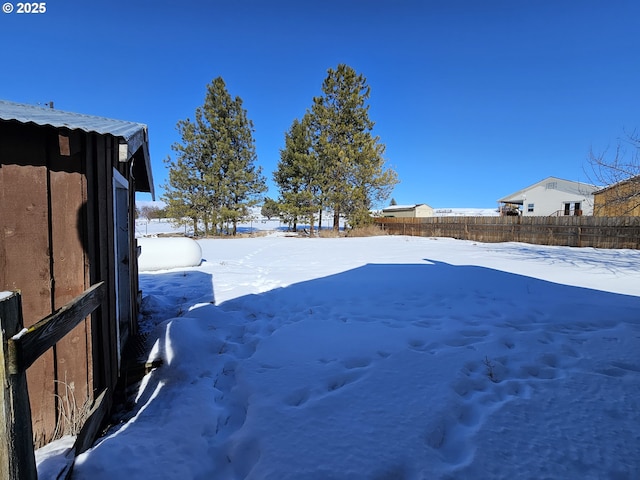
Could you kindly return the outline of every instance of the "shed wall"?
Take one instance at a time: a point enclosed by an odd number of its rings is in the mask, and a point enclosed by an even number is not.
[[[623,182],[594,194],[594,216],[619,216],[623,215],[630,216],[640,216],[640,183],[635,182]]]
[[[46,143],[43,138],[35,138],[15,123],[4,124],[0,134],[0,189],[2,198],[0,204],[0,221],[2,225],[3,249],[0,253],[4,260],[4,267],[0,273],[0,290],[22,290],[23,310],[25,326],[29,326],[52,311],[53,302],[52,259],[50,255],[49,230],[51,220],[49,200],[47,193],[49,181]],[[47,438],[46,432],[52,432],[55,427],[55,383],[47,380],[55,378],[57,349],[52,349],[37,360],[27,373],[28,383],[32,386],[30,394],[33,428],[36,440],[40,442]]]
[[[48,315],[97,282],[105,280],[108,293],[101,307],[35,363],[28,371],[28,378],[34,434],[38,444],[48,443],[56,427],[56,394],[64,393],[65,388],[72,388],[78,404],[92,398],[105,387],[114,388],[118,377],[115,300],[112,169],[117,168],[130,182],[129,205],[133,205],[134,190],[128,164],[118,162],[118,141],[113,136],[73,132],[73,146],[64,156],[60,154],[59,130],[51,127],[0,121],[0,290],[21,290],[25,326],[29,326]],[[136,302],[132,300],[124,338],[136,329]],[[134,217],[130,214],[129,231],[131,236],[129,259],[135,263]],[[137,294],[137,272],[134,265],[130,285],[133,300]]]
[[[415,217],[421,217],[419,218],[429,217],[433,217],[434,213],[434,212],[433,208],[427,205],[418,205],[415,209]]]
[[[415,209],[411,209],[409,210],[396,210],[385,212],[384,215],[389,217],[402,218],[414,218],[415,216]]]

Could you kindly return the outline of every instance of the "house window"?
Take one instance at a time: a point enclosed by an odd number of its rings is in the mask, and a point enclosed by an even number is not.
[[[527,212],[531,213],[534,212],[534,205],[533,203],[529,203],[527,206]]]
[[[564,206],[564,215],[566,216],[571,215],[571,207],[570,203],[565,203]]]

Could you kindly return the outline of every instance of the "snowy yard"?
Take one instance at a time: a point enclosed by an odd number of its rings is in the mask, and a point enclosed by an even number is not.
[[[142,273],[144,328],[154,342],[151,359],[162,358],[165,364],[143,379],[130,418],[77,460],[72,479],[373,479],[627,479],[640,478],[640,251],[577,249],[511,243],[493,244],[411,237],[325,239],[289,238],[280,234],[258,238],[201,241],[204,261],[199,267]]]

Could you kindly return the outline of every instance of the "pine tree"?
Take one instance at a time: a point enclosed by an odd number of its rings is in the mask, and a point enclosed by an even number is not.
[[[232,224],[231,234],[236,235],[238,222],[249,217],[251,207],[259,203],[259,195],[266,190],[266,184],[260,168],[255,165],[256,157],[253,135],[253,123],[248,119],[240,97],[231,97],[222,78],[218,77],[208,85],[204,105],[196,109],[194,122],[187,120],[178,122],[177,128],[181,135],[181,142],[171,146],[178,156],[175,161],[168,159],[169,178],[164,199],[172,213],[181,214],[192,219],[196,230],[199,221],[204,225],[204,234],[208,234],[211,228],[222,230]]]
[[[202,159],[203,155],[196,141],[195,125],[188,119],[183,121],[179,121],[176,127],[181,137],[182,143],[173,144],[172,149],[178,153],[177,159],[173,160],[168,156],[164,161],[169,170],[167,183],[163,186],[166,193],[161,197],[167,205],[167,214],[178,224],[193,223],[194,235],[199,235],[198,227],[199,222],[203,220],[209,208],[208,195],[199,173],[202,169]],[[204,222],[206,235],[208,232],[208,225]]]
[[[265,197],[261,211],[261,215],[269,220],[273,217],[280,216],[280,204],[276,201],[269,197]]]
[[[334,213],[334,230],[338,230],[340,214],[344,214],[353,228],[370,221],[369,212],[375,202],[386,200],[398,181],[397,174],[391,169],[385,169],[383,156],[385,148],[378,137],[372,134],[374,122],[369,119],[367,102],[370,95],[370,89],[364,76],[357,74],[350,66],[339,64],[336,70],[330,69],[322,87],[323,95],[314,98],[312,107],[311,124],[314,134],[313,147],[319,159],[321,202],[332,208]]]
[[[285,137],[285,148],[280,150],[280,159],[277,169],[274,173],[274,180],[280,189],[280,207],[285,219],[292,227],[293,231],[297,230],[297,220],[309,220],[310,230],[313,235],[315,214],[319,207],[318,197],[319,189],[319,171],[317,158],[312,149],[312,142],[309,128],[310,118],[308,114],[303,117],[302,121],[295,119]]]

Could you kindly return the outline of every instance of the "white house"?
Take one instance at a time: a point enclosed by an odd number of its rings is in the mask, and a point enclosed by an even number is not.
[[[549,177],[541,181],[498,200],[502,215],[519,214],[526,216],[552,216],[575,215],[593,215],[593,193],[599,188],[593,185],[553,177]]]
[[[382,216],[385,217],[408,218],[413,218],[434,217],[434,209],[426,204],[416,204],[414,205],[395,205],[387,207],[382,210]]]

